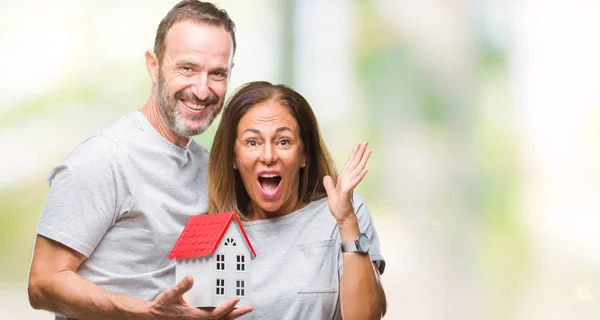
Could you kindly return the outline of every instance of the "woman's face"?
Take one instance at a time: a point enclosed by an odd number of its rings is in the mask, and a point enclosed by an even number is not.
[[[254,213],[250,218],[271,218],[287,214],[294,211],[298,208],[299,172],[306,160],[303,150],[303,142],[300,136],[299,127],[297,122],[287,107],[278,102],[268,101],[252,106],[241,119],[237,127],[237,134],[234,149],[235,163],[239,171],[245,188],[250,198]]]

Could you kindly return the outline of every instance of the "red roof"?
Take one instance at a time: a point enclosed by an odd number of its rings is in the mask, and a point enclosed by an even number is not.
[[[214,254],[220,242],[231,223],[235,220],[254,258],[256,254],[249,240],[237,215],[232,211],[227,213],[207,214],[190,217],[187,223],[169,255],[169,259],[180,259],[201,257]]]

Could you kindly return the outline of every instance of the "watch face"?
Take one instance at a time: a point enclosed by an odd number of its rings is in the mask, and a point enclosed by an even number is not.
[[[360,250],[364,252],[368,252],[370,248],[370,243],[369,239],[367,235],[363,233],[361,233],[358,238],[359,246],[360,246]]]

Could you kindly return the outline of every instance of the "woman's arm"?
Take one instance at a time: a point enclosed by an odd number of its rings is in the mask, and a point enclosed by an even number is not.
[[[193,279],[189,277],[184,278],[181,282],[161,294],[153,301],[146,301],[108,291],[89,281],[76,273],[77,269],[84,260],[85,256],[74,250],[48,238],[38,235],[35,242],[34,253],[30,270],[28,285],[29,300],[33,308],[47,310],[70,318],[83,319],[213,319],[225,316],[228,320],[238,317],[252,310],[250,307],[243,307],[233,310],[234,306],[240,300],[231,300],[211,311],[201,310],[186,304],[182,297],[193,285]]]
[[[343,275],[340,280],[340,305],[343,319],[379,319],[386,313],[386,301],[384,292],[379,279],[379,273],[372,263],[368,253],[348,252],[343,254]],[[354,189],[362,180],[368,171],[366,164],[371,154],[371,150],[367,150],[367,143],[363,142],[354,148],[344,168],[340,174],[335,185],[329,176],[324,177],[323,181],[328,197],[328,203],[330,211],[337,221],[342,243],[355,241],[360,233],[358,218],[352,204],[352,194]]]
[[[343,254],[343,275],[340,280],[340,302],[342,315],[343,319],[379,319],[385,315],[387,305],[384,291],[381,285],[380,280],[379,272],[375,264],[372,262],[368,253],[351,252],[347,252]],[[350,221],[344,225],[338,225],[342,242],[353,242],[357,238],[359,232],[358,218],[354,221]]]

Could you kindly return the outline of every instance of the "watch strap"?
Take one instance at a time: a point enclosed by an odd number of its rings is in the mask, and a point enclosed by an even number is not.
[[[341,248],[342,252],[357,252],[359,251],[355,241],[351,241],[353,242],[343,243],[341,244]]]

